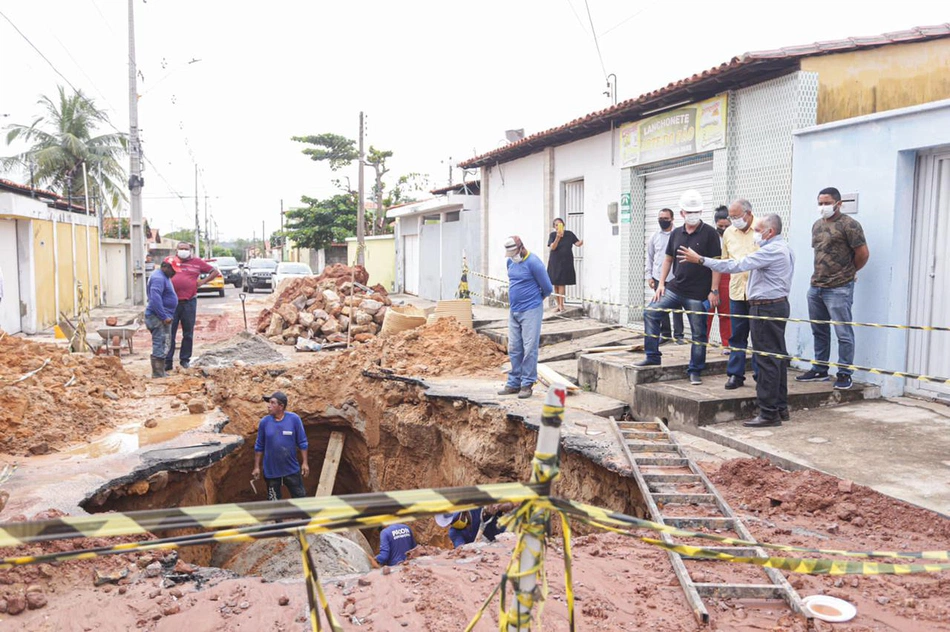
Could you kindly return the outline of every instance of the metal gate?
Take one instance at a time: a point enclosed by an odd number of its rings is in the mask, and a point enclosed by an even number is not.
[[[0,301],[0,329],[11,334],[17,333],[21,331],[17,240],[15,220],[0,220],[0,273],[3,279],[3,297]]]
[[[404,270],[404,292],[408,294],[418,295],[419,291],[419,239],[418,235],[404,235],[403,240]]]
[[[714,207],[727,202],[713,199],[713,166],[711,161],[697,164],[657,171],[645,175],[645,228],[643,238],[645,246],[658,229],[658,212],[665,207],[673,210],[674,226],[681,226],[683,222],[678,205],[681,194],[688,189],[697,189],[702,196],[704,204],[702,220],[713,226]],[[644,279],[644,303],[649,303],[654,293]]]
[[[946,245],[950,239],[950,150],[945,149],[918,156],[916,194],[913,215],[913,231],[909,320],[913,324],[929,326],[947,326],[950,322],[950,261]],[[929,375],[950,376],[950,332],[909,331],[908,340],[908,367],[910,372]],[[908,380],[906,391],[924,396],[950,400],[950,386],[918,380]]]
[[[584,179],[564,183],[564,203],[566,230],[570,230],[577,236],[578,240],[583,240],[584,210]],[[584,296],[583,283],[584,276],[583,257],[583,249],[574,247],[574,266],[576,274],[576,285],[566,287],[566,302],[573,303],[581,303]]]

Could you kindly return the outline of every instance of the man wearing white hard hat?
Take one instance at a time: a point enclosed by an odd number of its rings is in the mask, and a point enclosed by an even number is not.
[[[705,369],[707,333],[707,312],[719,304],[719,289],[720,274],[701,265],[677,260],[676,255],[681,246],[689,248],[706,258],[713,259],[721,256],[721,244],[719,235],[715,228],[702,222],[703,202],[701,194],[692,188],[682,194],[679,202],[680,212],[685,222],[683,226],[674,229],[668,243],[662,268],[653,300],[644,313],[646,337],[644,343],[646,358],[636,366],[656,366],[661,364],[661,353],[659,349],[661,320],[665,312],[652,309],[684,309],[692,313],[688,314],[693,345],[687,370],[692,385],[702,384],[701,373]],[[671,271],[674,277],[666,283]]]
[[[537,366],[544,301],[554,290],[544,264],[537,255],[529,252],[518,236],[510,236],[505,244],[509,285],[509,300],[510,306],[508,340],[508,350],[511,366],[505,387],[497,394],[502,395],[517,394],[519,399],[531,398],[533,385],[537,380]]]

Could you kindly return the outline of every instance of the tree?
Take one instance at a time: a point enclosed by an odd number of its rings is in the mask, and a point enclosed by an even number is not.
[[[194,243],[195,239],[195,233],[194,229],[181,229],[162,234],[165,239],[188,242],[189,243]]]
[[[285,215],[286,220],[284,235],[293,241],[296,247],[319,249],[325,248],[333,243],[340,242],[355,234],[357,222],[358,197],[355,191],[348,191],[323,200],[303,196],[300,201],[307,206],[288,210]]]
[[[58,102],[44,95],[37,103],[46,111],[29,125],[13,124],[7,126],[6,141],[8,145],[18,140],[32,144],[27,150],[17,155],[0,159],[0,166],[7,170],[20,169],[28,179],[31,166],[34,186],[60,192],[78,203],[84,200],[85,188],[82,166],[85,162],[90,184],[90,197],[104,200],[113,210],[125,199],[126,173],[120,162],[127,149],[127,136],[120,133],[96,134],[98,126],[110,124],[107,115],[79,91],[69,96],[63,86],[58,86]]]
[[[379,150],[371,145],[365,161],[367,165],[373,167],[375,174],[375,183],[373,189],[374,196],[376,203],[376,207],[374,219],[372,226],[371,234],[376,235],[378,228],[382,228],[381,219],[384,218],[384,185],[382,179],[385,174],[389,172],[389,168],[386,165],[386,160],[392,156],[394,152],[386,150]]]
[[[359,160],[359,154],[354,141],[343,136],[331,133],[303,136],[293,136],[291,140],[314,145],[314,147],[307,147],[300,151],[317,162],[325,161],[329,163],[331,170],[336,171],[343,167],[348,166],[355,160]]]

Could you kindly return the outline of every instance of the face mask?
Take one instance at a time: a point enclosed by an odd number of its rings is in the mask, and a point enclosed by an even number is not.
[[[763,240],[763,234],[760,232],[755,232],[753,235],[753,240],[756,245],[760,244]]]
[[[746,220],[742,217],[738,218],[730,218],[733,227],[739,230],[743,230],[746,228],[747,224]]]
[[[187,259],[191,257],[191,251],[189,250],[188,250],[181,249],[177,250],[177,256],[181,259]]]
[[[699,224],[701,220],[701,213],[689,213],[685,215],[685,223],[689,226],[695,226]]]
[[[523,261],[524,259],[520,252],[519,253],[511,257],[511,258],[515,263],[519,263]]]
[[[669,229],[672,225],[673,224],[672,220],[668,220],[660,219],[658,221],[660,227],[664,230],[665,230]]]
[[[717,229],[716,229],[720,236],[721,236],[724,234],[725,230],[725,228],[721,227],[717,227]]]
[[[832,217],[835,213],[835,205],[819,205],[819,212],[823,218],[828,219]]]

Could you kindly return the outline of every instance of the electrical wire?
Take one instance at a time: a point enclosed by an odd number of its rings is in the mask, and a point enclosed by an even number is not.
[[[40,56],[51,67],[53,71],[63,79],[77,94],[82,94],[69,80],[43,53],[16,25],[2,10],[0,14],[14,29]]]
[[[623,25],[652,7],[657,4],[659,0],[655,0],[642,8],[633,14],[624,19],[612,27],[611,27],[598,35],[602,37]]]
[[[571,10],[579,25],[586,35],[588,34],[587,28],[584,25],[580,17],[576,11],[571,0],[566,0]]]
[[[599,40],[594,27],[590,10],[588,0],[584,0],[587,13],[596,49],[605,80],[608,76],[599,45]]]

